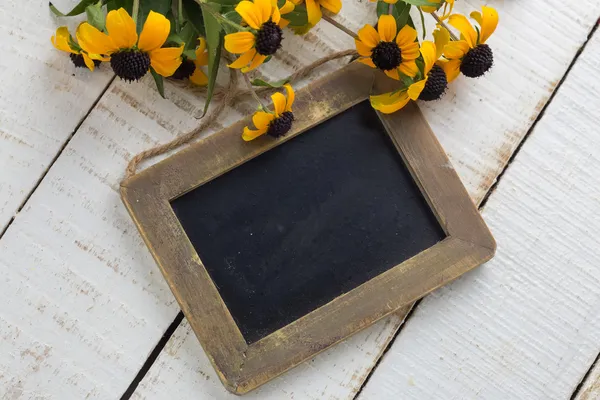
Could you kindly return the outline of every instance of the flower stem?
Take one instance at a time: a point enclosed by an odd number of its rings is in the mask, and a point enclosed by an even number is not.
[[[431,12],[430,15],[436,20],[438,24],[445,28],[449,33],[449,34],[452,39],[452,40],[456,41],[460,40],[457,37],[440,18],[435,12]]]
[[[178,28],[177,26],[178,32],[183,26],[184,21],[183,14],[183,9],[182,0],[178,0],[177,7],[177,22]]]
[[[355,39],[359,38],[358,37],[357,34],[352,31],[336,21],[329,16],[324,14],[323,13],[322,19],[323,19],[342,31]]]
[[[133,0],[132,13],[132,17],[135,23],[137,24],[138,17],[139,11],[139,0]]]
[[[249,78],[247,73],[242,73],[242,75],[248,87],[249,91],[255,100],[259,103],[259,107],[264,111],[268,111],[268,110],[265,106],[260,98],[254,89],[252,84]]]
[[[249,31],[250,29],[242,26],[224,17],[218,12],[212,8],[209,4],[198,0],[195,1],[201,6],[203,12],[207,11],[216,19],[222,24],[223,23],[227,24],[233,27],[239,31]]]

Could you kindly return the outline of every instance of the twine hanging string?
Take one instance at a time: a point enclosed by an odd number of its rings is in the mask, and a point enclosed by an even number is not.
[[[251,93],[249,89],[243,90],[238,88],[238,79],[237,70],[230,69],[229,83],[225,91],[218,92],[224,97],[210,113],[204,117],[200,125],[188,132],[175,138],[171,141],[151,148],[141,152],[132,158],[127,166],[125,174],[125,179],[130,177],[135,174],[140,163],[145,160],[165,153],[178,148],[191,142],[204,131],[212,126],[217,120],[226,108],[234,104],[238,98]],[[300,69],[289,76],[286,80],[293,81],[303,78],[309,74],[315,69],[328,62],[344,57],[356,55],[356,50],[350,49],[330,54]],[[262,93],[274,90],[274,88],[264,87],[255,92]]]

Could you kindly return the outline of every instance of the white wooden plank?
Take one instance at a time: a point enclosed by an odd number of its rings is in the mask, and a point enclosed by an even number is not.
[[[600,400],[600,362],[596,361],[596,364],[592,368],[579,390],[574,400]]]
[[[92,111],[0,241],[0,398],[20,398],[101,399],[116,398],[124,392],[179,309],[174,299],[121,202],[118,190],[126,165],[133,155],[156,144],[165,142],[200,123],[192,117],[198,114],[204,104],[197,94],[166,83],[168,100],[160,99],[151,78],[147,76],[140,85],[115,81]],[[287,55],[264,66],[263,73],[276,70],[281,77],[333,51],[351,48],[354,41],[327,25],[317,33],[302,38],[289,34]],[[245,103],[227,113],[220,121],[224,127],[257,109],[254,103]],[[335,69],[334,64],[318,70],[320,74]]]
[[[597,72],[600,67],[600,34],[595,34],[559,91],[485,206],[483,214],[497,240],[498,252],[492,261],[424,299],[404,327],[361,393],[359,399],[424,399],[433,398],[456,399],[568,399],[600,351],[600,256],[597,233],[600,228],[600,176],[599,138],[600,81]],[[590,382],[588,394],[598,392]]]
[[[501,11],[501,25],[497,33],[490,41],[496,55],[496,67],[486,78],[474,81],[462,79],[455,83],[444,100],[421,106],[434,130],[438,135],[475,202],[481,200],[542,108],[600,13],[600,5],[588,1],[585,6],[588,14],[583,18],[573,13],[568,6],[557,1],[518,1],[502,6],[503,1],[490,2]],[[333,399],[348,399],[353,397],[402,321],[398,316],[392,316],[393,322],[383,321],[368,330],[349,339],[346,344],[335,347],[295,370],[289,372],[253,394],[256,398]],[[202,393],[216,399],[229,398],[229,394],[218,383],[200,347],[187,325],[182,325],[177,330],[167,346],[136,392],[134,398],[145,399],[164,399],[175,391],[183,397],[197,396]],[[467,10],[479,6],[478,1],[461,5],[460,9]],[[562,34],[564,26],[573,34],[565,39]],[[351,362],[338,361],[352,355]],[[544,37],[541,43],[535,41]]]
[[[59,23],[50,13],[47,0],[24,1],[14,0],[4,0],[0,9],[0,82],[0,190],[0,233],[6,226],[80,121],[89,110],[112,76],[108,68],[102,68],[94,73],[73,66],[67,54],[56,50],[49,41]],[[57,6],[66,9],[76,4],[75,0],[56,1]],[[74,28],[76,21],[70,21],[69,26]]]

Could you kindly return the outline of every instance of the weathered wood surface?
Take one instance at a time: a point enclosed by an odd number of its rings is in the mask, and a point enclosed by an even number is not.
[[[148,78],[139,86],[115,81],[85,121],[0,241],[0,301],[0,398],[117,398],[125,389],[178,311],[175,302],[122,205],[117,190],[127,160],[138,151],[167,140],[198,123],[192,118],[203,104],[196,94],[167,84],[168,101],[159,98]],[[489,40],[496,53],[496,67],[488,77],[476,81],[460,79],[443,101],[422,107],[475,201],[481,200],[554,89],[600,12],[600,5],[591,0],[581,2],[576,9],[561,1],[490,1],[500,9],[502,21],[498,33]],[[397,316],[383,321],[264,387],[265,398],[350,398],[355,394],[402,320]],[[180,326],[134,397],[143,398],[171,398],[175,392],[182,398],[202,398],[199,393],[209,393],[214,399],[228,396],[217,379],[186,324]],[[324,23],[320,29],[303,40],[292,36],[281,61],[273,60],[260,71],[266,76],[281,77],[335,49],[352,48],[352,41]],[[373,5],[365,2],[346,1],[341,20],[353,29],[372,18]],[[19,43],[46,43],[54,27],[42,37],[34,22]],[[250,102],[228,113],[221,125],[229,124],[255,108]],[[32,9],[35,16],[45,12],[45,6],[20,3],[19,12]],[[25,69],[2,63],[4,73],[17,74]],[[89,96],[89,86],[81,87],[68,96]],[[0,138],[2,161],[15,155],[4,151],[7,140]],[[476,1],[460,3],[463,11],[481,5]],[[2,9],[0,17],[16,27],[17,22]],[[2,104],[10,104],[13,94],[1,91]],[[52,131],[47,121],[39,124],[45,135]],[[51,46],[43,62],[58,56]],[[14,108],[13,113],[23,117],[25,108]],[[333,69],[334,65],[322,68],[320,74]],[[68,74],[68,60],[62,62]],[[8,219],[25,196],[11,210]],[[21,179],[11,174],[11,182]],[[27,67],[37,62],[29,59]]]
[[[597,232],[600,228],[600,176],[596,173],[600,167],[598,126],[600,122],[599,79],[596,72],[600,69],[600,35],[596,33],[486,204],[482,213],[499,243],[496,258],[424,299],[407,322],[361,393],[359,399],[497,399],[569,399],[600,351],[600,257]],[[600,396],[596,372],[589,377],[578,398],[589,399]]]
[[[582,382],[582,385],[575,399],[576,400],[600,400],[600,363],[597,362],[594,368],[590,372],[585,381]]]
[[[79,123],[85,116],[112,76],[108,68],[102,68],[96,73],[92,74],[85,69],[75,69],[66,53],[55,50],[49,41],[57,26],[57,21],[50,13],[47,0],[25,1],[7,0],[2,2],[0,13],[0,79],[2,83],[0,87],[0,233],[3,231]],[[65,9],[72,5],[73,1],[56,1],[57,6]],[[75,20],[67,24],[72,28],[76,26]]]

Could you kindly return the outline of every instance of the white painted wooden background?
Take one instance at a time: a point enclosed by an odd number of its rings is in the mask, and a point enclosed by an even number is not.
[[[594,34],[533,130],[528,134],[600,16],[600,4],[595,0],[583,0],[574,5],[560,0],[489,0],[500,12],[499,30],[490,40],[497,61],[491,73],[481,80],[459,79],[441,102],[420,105],[476,203],[480,203],[506,168],[482,209],[499,245],[496,259],[422,300],[403,326],[401,315],[388,318],[248,395],[249,399],[540,399],[600,399],[600,365],[592,366],[600,350],[600,205],[600,98],[600,35]],[[176,315],[179,309],[120,201],[117,188],[127,161],[136,153],[194,127],[195,115],[204,103],[200,95],[167,83],[167,101],[158,96],[149,77],[135,86],[114,79],[106,65],[94,73],[74,69],[66,56],[55,50],[48,41],[59,22],[49,14],[46,1],[3,0],[0,10],[0,311],[0,399],[120,399]],[[233,399],[222,387],[184,319],[132,395],[133,399]],[[260,70],[267,77],[282,77],[330,52],[353,47],[353,41],[324,23],[304,39],[287,34],[284,53]],[[373,20],[373,5],[366,0],[346,0],[338,20],[353,29]],[[227,113],[223,127],[252,111],[252,103],[241,103]],[[469,11],[481,6],[480,0],[458,1],[457,10]],[[335,69],[338,62],[320,69],[311,79]],[[74,0],[55,1],[59,8],[68,9]],[[525,143],[506,169],[507,164],[525,137]]]

